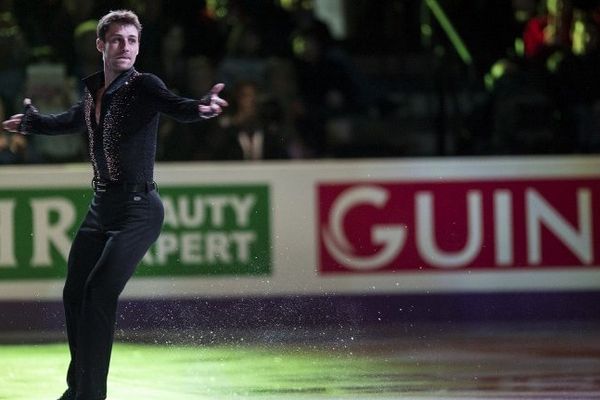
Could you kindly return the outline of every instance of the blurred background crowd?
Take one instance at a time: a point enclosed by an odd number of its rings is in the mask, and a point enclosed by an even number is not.
[[[82,95],[81,79],[101,68],[101,58],[95,47],[97,19],[111,9],[128,8],[139,13],[143,28],[137,70],[157,74],[172,90],[186,97],[199,98],[216,82],[226,83],[224,97],[232,104],[221,118],[185,126],[165,117],[161,121],[157,159],[164,161],[435,156],[458,155],[595,153],[600,151],[599,44],[600,13],[599,0],[122,0],[46,0],[26,1],[0,0],[0,118],[22,111],[22,99],[29,96],[42,113],[54,113],[66,109]],[[24,136],[2,132],[0,136],[0,164],[78,162],[86,159],[86,135],[67,135],[59,137]]]

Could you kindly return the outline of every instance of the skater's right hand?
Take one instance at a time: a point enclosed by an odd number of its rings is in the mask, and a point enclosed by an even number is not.
[[[4,130],[15,133],[22,133],[17,131],[21,123],[24,114],[15,114],[8,119],[2,122],[2,126]],[[31,100],[29,98],[25,98],[23,103],[25,107],[31,104]]]

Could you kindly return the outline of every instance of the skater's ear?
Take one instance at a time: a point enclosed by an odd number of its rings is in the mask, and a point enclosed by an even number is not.
[[[105,42],[99,38],[97,38],[96,41],[96,46],[97,50],[101,53],[103,53],[105,48]]]

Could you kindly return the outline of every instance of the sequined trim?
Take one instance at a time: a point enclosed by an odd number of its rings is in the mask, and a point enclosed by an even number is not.
[[[88,134],[89,153],[93,168],[94,178],[99,178],[99,171],[97,162],[94,150],[94,145],[95,141],[94,132],[91,119],[94,114],[94,104],[92,96],[86,87],[84,97],[84,116]]]
[[[122,170],[120,162],[120,148],[122,137],[123,121],[129,114],[128,105],[135,103],[135,96],[132,89],[131,82],[139,76],[139,73],[134,72],[114,94],[103,120],[103,148],[108,170],[108,174],[111,181],[120,181],[122,177]]]

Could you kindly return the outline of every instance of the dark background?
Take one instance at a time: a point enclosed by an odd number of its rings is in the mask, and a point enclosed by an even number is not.
[[[215,161],[220,160],[481,155],[564,154],[597,153],[600,149],[600,104],[598,97],[598,30],[600,23],[597,1],[541,0],[422,0],[175,0],[171,1],[109,0],[41,0],[33,2],[0,0],[0,117],[20,111],[23,96],[31,97],[41,112],[58,112],[78,100],[82,90],[80,79],[102,68],[99,54],[94,48],[96,20],[111,9],[129,8],[139,14],[143,27],[137,70],[158,74],[171,89],[184,96],[198,98],[217,81],[227,84],[224,96],[232,104],[223,117],[209,122],[181,125],[168,118],[162,118],[157,158],[162,161]],[[30,138],[2,133],[0,137],[0,164],[75,162],[86,160],[85,135],[56,138],[49,145],[44,138]],[[239,137],[245,134],[251,138],[260,133],[264,138],[261,150],[243,148]],[[469,54],[470,61],[449,37],[448,27],[455,29]],[[338,11],[325,16],[318,10],[338,5]],[[446,19],[431,10],[437,6],[445,11]],[[341,33],[335,29],[335,22],[346,27]],[[546,4],[559,2],[558,12]]]

